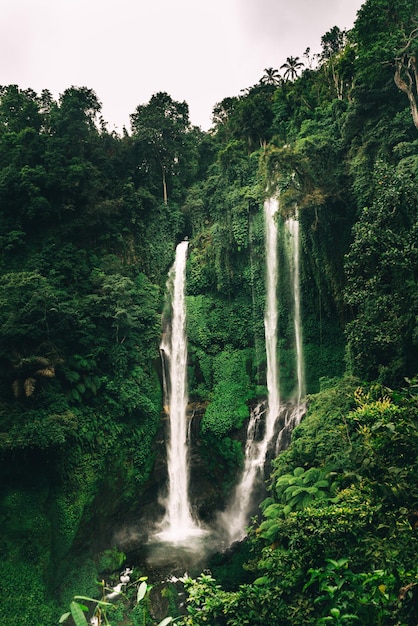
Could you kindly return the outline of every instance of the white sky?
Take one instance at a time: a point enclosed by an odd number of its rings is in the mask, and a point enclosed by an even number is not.
[[[16,84],[22,89],[31,88],[39,93],[44,89],[50,90],[55,99],[70,86],[93,88],[102,106],[102,113],[110,131],[120,132],[123,126],[130,130],[129,116],[139,104],[146,104],[154,93],[165,90],[173,99],[188,102],[191,122],[206,131],[210,126],[213,106],[226,97],[239,95],[240,91],[257,83],[269,66],[278,70],[288,56],[302,56],[308,46],[312,52],[320,52],[320,39],[334,24],[345,30],[352,27],[357,12],[364,0],[36,0],[4,0],[0,18],[0,85]]]

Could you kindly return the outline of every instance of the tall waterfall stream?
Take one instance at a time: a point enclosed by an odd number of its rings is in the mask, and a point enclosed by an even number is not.
[[[192,536],[203,533],[193,518],[189,498],[189,461],[188,428],[186,414],[188,400],[187,393],[187,348],[185,291],[188,242],[184,241],[177,245],[175,261],[170,271],[167,283],[171,301],[171,311],[163,333],[163,338],[160,346],[163,362],[163,372],[168,365],[168,378],[164,374],[166,402],[165,408],[169,418],[169,433],[167,449],[168,484],[168,494],[164,501],[165,515],[159,526],[160,530],[155,536],[163,541],[182,542]]]
[[[228,545],[243,539],[246,535],[245,528],[256,505],[255,499],[265,477],[264,469],[269,449],[276,439],[276,455],[287,446],[291,432],[303,416],[304,408],[301,402],[304,385],[303,376],[303,363],[301,333],[299,274],[299,236],[297,219],[290,218],[285,222],[286,229],[290,236],[290,270],[294,303],[294,323],[297,360],[297,406],[289,406],[281,402],[280,389],[278,355],[278,312],[277,289],[279,274],[278,249],[278,228],[276,218],[279,207],[277,198],[271,198],[264,203],[266,266],[266,301],[264,321],[267,362],[267,389],[268,393],[267,408],[261,404],[256,406],[251,415],[248,426],[244,468],[229,505],[218,517],[218,522],[223,529]],[[264,417],[264,434],[259,436],[260,422]]]

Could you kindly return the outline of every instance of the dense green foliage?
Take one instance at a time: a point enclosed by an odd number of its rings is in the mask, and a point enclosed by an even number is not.
[[[17,589],[29,586],[34,577],[40,589],[35,601],[44,605],[44,595],[66,587],[66,579],[77,564],[77,546],[96,543],[99,550],[109,540],[102,520],[136,509],[139,495],[153,468],[155,436],[159,427],[162,397],[157,368],[161,302],[166,271],[171,261],[182,218],[176,205],[168,207],[152,192],[154,182],[144,185],[138,173],[136,138],[111,136],[95,121],[100,107],[94,94],[86,89],[69,88],[56,104],[45,91],[41,96],[10,86],[1,90],[0,115],[2,258],[0,315],[1,411],[2,500],[1,513],[3,528],[2,574],[7,580],[17,559],[22,571]],[[16,625],[36,621],[22,613],[31,603],[19,604],[10,590]],[[89,528],[99,524],[101,537],[92,537]],[[4,618],[10,621],[12,612],[4,605]],[[186,107],[183,133],[188,133]]]
[[[279,195],[279,349],[281,393],[289,401],[297,385],[288,238],[284,221],[297,210],[300,228],[300,283],[308,414],[295,432],[290,448],[274,462],[269,494],[250,535],[251,560],[240,582],[225,575],[226,587],[207,574],[186,583],[189,593],[187,624],[236,625],[349,623],[415,625],[417,593],[418,415],[416,377],[418,370],[418,272],[417,11],[413,0],[366,0],[350,33],[334,27],[322,37],[319,56],[289,57],[280,69],[267,68],[259,83],[214,105],[212,130],[206,134],[190,125],[187,105],[160,91],[131,114],[132,130],[119,136],[107,130],[96,95],[87,87],[70,87],[55,101],[46,89],[40,94],[11,85],[0,87],[0,444],[2,488],[0,498],[0,575],[6,590],[0,609],[1,623],[51,626],[77,593],[95,594],[95,577],[115,572],[123,563],[103,558],[123,517],[141,517],[142,497],[150,485],[161,438],[162,389],[158,348],[166,278],[178,240],[188,236],[187,295],[190,397],[204,410],[197,439],[202,471],[225,500],[243,457],[241,441],[251,405],[266,394],[266,358],[264,342],[265,274],[263,202],[269,194]],[[132,614],[133,623],[141,623],[147,616],[137,607]]]
[[[295,431],[292,446],[277,458],[271,480],[270,494],[263,504],[263,520],[254,526],[250,541],[254,551],[249,566],[256,578],[253,583],[241,585],[238,591],[223,591],[213,578],[205,576],[187,582],[189,593],[189,616],[184,623],[222,625],[263,624],[303,625],[324,623],[375,624],[415,624],[418,575],[416,560],[416,507],[418,499],[417,465],[418,427],[417,384],[395,393],[375,385],[366,390],[358,387],[355,380],[347,379],[324,389],[311,399],[307,417]]]

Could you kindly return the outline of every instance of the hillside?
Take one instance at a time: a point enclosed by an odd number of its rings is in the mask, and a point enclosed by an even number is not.
[[[186,583],[190,596],[184,624],[238,625],[385,624],[417,625],[418,413],[418,236],[418,13],[413,0],[366,0],[350,33],[335,27],[322,37],[322,51],[318,58],[289,58],[281,69],[268,68],[258,83],[214,105],[212,130],[204,132],[190,124],[187,105],[161,90],[131,114],[131,131],[121,136],[108,132],[96,94],[88,87],[69,87],[56,102],[46,88],[41,94],[12,85],[0,87],[0,370],[1,538],[0,577],[4,584],[0,621],[8,626],[54,625],[75,594],[98,595],[95,580],[115,573],[124,561],[114,536],[126,520],[138,520],[153,502],[164,450],[163,388],[159,346],[167,277],[179,241],[188,238],[187,315],[189,397],[199,417],[197,440],[199,481],[194,486],[204,516],[228,499],[243,461],[243,439],[251,408],[266,395],[266,356],[263,321],[266,293],[263,203],[270,197],[279,198],[278,230],[283,235],[287,218],[298,218],[300,238],[300,295],[307,411],[288,448],[273,461],[268,496],[241,552],[247,559],[245,570],[232,561]],[[280,387],[285,402],[293,400],[296,382],[290,274],[281,271],[278,284]],[[124,618],[122,608],[117,623],[144,624],[142,611]],[[280,268],[286,268],[286,248],[278,249]]]

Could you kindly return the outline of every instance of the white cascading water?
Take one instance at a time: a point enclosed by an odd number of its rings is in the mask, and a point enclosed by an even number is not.
[[[276,422],[279,416],[281,406],[280,399],[279,372],[277,353],[278,333],[278,320],[277,287],[279,273],[277,248],[278,244],[278,227],[276,221],[276,215],[279,208],[279,204],[277,198],[271,198],[264,203],[265,228],[266,264],[266,307],[264,319],[267,361],[267,376],[268,408],[266,417],[265,448],[265,455],[269,443],[274,435]]]
[[[248,517],[253,506],[254,491],[258,481],[264,479],[264,467],[269,445],[275,435],[276,425],[281,411],[277,349],[278,308],[277,303],[277,286],[279,269],[277,248],[278,240],[278,230],[275,216],[279,207],[277,199],[271,198],[264,203],[265,230],[266,268],[266,304],[264,321],[267,362],[267,376],[268,406],[266,410],[264,432],[262,439],[257,441],[256,433],[261,411],[260,406],[252,413],[247,432],[247,441],[245,453],[245,461],[243,473],[230,504],[225,511],[219,515],[218,522],[227,534],[229,545],[246,537],[245,528],[249,521]]]
[[[300,306],[300,284],[299,261],[300,256],[299,245],[299,225],[297,209],[296,208],[294,217],[289,217],[285,222],[285,227],[289,235],[289,262],[293,299],[294,336],[295,340],[297,385],[295,390],[295,394],[292,406],[285,411],[283,425],[280,430],[277,437],[275,450],[277,454],[288,446],[292,430],[299,424],[306,409],[305,403],[303,401],[305,394],[304,362],[303,355],[302,328]]]
[[[168,277],[167,286],[171,296],[171,322],[164,331],[160,349],[163,359],[163,368],[168,363],[168,380],[165,376],[166,410],[169,416],[169,435],[167,449],[168,481],[168,493],[165,503],[165,516],[159,525],[160,531],[156,536],[160,541],[181,542],[191,536],[202,532],[193,519],[189,499],[189,473],[188,432],[186,411],[187,407],[187,351],[185,290],[186,280],[186,266],[188,242],[184,241],[177,245],[175,260]]]
[[[297,377],[297,405],[300,406],[305,393],[304,364],[303,355],[302,332],[300,305],[300,283],[299,260],[300,256],[299,247],[299,225],[297,209],[295,209],[295,216],[287,218],[285,225],[290,235],[290,267],[291,279],[293,287],[294,311],[294,324],[296,355]]]
[[[299,225],[297,208],[293,217],[289,217],[285,223],[285,227],[289,235],[289,257],[290,277],[292,286],[293,298],[293,323],[295,334],[296,364],[296,373],[297,385],[294,396],[292,406],[287,409],[284,415],[284,421],[276,440],[276,455],[288,446],[291,434],[293,430],[299,423],[305,413],[306,407],[303,401],[305,394],[305,375],[303,355],[302,332],[302,320],[300,310],[300,286],[299,263]]]

